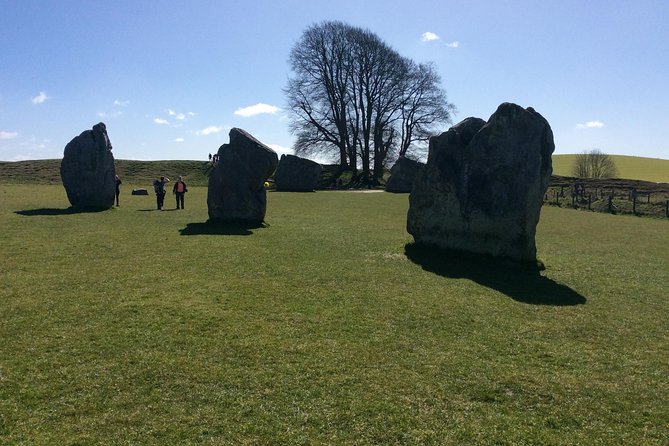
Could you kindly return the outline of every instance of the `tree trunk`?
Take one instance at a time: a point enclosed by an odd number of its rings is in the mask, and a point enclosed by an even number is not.
[[[347,154],[345,147],[340,147],[340,172],[347,170],[349,166]]]

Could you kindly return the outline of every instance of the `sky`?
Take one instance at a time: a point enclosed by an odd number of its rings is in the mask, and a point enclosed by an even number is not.
[[[288,128],[290,114],[283,91],[290,75],[288,54],[308,26],[334,19],[371,30],[402,55],[419,62],[434,62],[449,100],[457,109],[453,124],[473,115],[487,120],[502,101],[533,108],[547,119],[554,133],[557,155],[598,149],[606,153],[669,159],[669,0],[490,0],[486,1],[416,0],[245,0],[211,1],[105,0],[0,0],[0,161],[62,158],[66,143],[98,122],[105,122],[116,159],[148,160],[205,159],[227,141],[230,128],[240,127],[280,153],[290,153],[294,139]]]

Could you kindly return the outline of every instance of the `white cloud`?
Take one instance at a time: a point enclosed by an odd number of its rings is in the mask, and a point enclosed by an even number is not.
[[[14,156],[10,161],[16,162],[19,161],[27,161],[33,159],[28,155],[18,154]]]
[[[47,99],[51,99],[50,98],[46,93],[46,92],[41,91],[37,96],[31,98],[31,102],[34,104],[40,104],[44,103]]]
[[[171,109],[168,109],[167,111],[169,115],[175,117],[175,119],[180,120],[184,120],[186,119],[186,115],[183,113],[179,113]],[[191,115],[193,114],[189,113],[190,116],[193,116]]]
[[[131,103],[130,102],[129,100],[124,101],[118,100],[114,100],[113,104],[116,106],[126,107],[127,106]]]
[[[294,153],[292,149],[276,144],[267,144],[267,146],[274,150],[278,154],[279,158],[282,154],[288,154],[293,155]]]
[[[249,117],[261,114],[274,114],[281,110],[281,109],[275,106],[270,105],[262,103],[259,103],[248,107],[242,108],[237,109],[233,114],[244,117]]]
[[[421,39],[422,42],[426,42],[438,40],[441,38],[436,34],[432,32],[426,32],[422,34]]]
[[[447,47],[452,48],[458,48],[460,46],[460,42],[458,41],[453,41],[455,42],[447,43],[446,45]]]
[[[225,128],[221,126],[210,126],[208,127],[203,129],[195,132],[197,136],[206,136],[211,134],[215,134],[220,132]]]
[[[51,142],[49,139],[39,139],[33,136],[23,141],[18,145],[28,152],[34,152],[38,150],[42,150],[48,148]],[[36,154],[34,153],[30,156],[34,159]],[[44,157],[43,155],[39,155],[39,157]]]
[[[176,138],[175,141],[176,142],[183,142],[185,141],[184,138],[178,137],[180,138]]]
[[[17,137],[19,133],[15,132],[0,131],[0,139],[6,140],[9,139],[13,139]]]
[[[188,112],[187,114],[192,117],[196,115],[195,114],[194,112]]]
[[[98,111],[97,116],[101,118],[105,118],[109,117],[110,118],[114,118],[122,115],[124,113],[120,111],[118,111],[116,112],[109,113],[105,112],[99,112]]]
[[[577,124],[576,128],[581,129],[600,128],[604,127],[604,123],[603,123],[599,121],[589,121],[584,124]]]
[[[169,122],[166,120],[159,118],[155,118],[154,117],[153,122],[160,125],[169,125]]]

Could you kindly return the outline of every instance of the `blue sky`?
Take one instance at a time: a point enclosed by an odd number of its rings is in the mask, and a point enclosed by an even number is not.
[[[454,124],[471,115],[487,119],[500,103],[507,101],[534,108],[549,120],[555,136],[556,153],[576,153],[596,148],[608,153],[669,159],[669,1],[607,1],[499,0],[493,1],[353,0],[164,1],[0,0],[0,160],[61,158],[66,144],[75,136],[101,121],[106,123],[116,159],[205,159],[227,140],[230,127],[243,128],[281,153],[289,152],[294,139],[289,132],[283,92],[289,73],[287,62],[290,49],[308,25],[326,20],[339,20],[371,30],[407,58],[435,62],[450,100],[458,109]]]

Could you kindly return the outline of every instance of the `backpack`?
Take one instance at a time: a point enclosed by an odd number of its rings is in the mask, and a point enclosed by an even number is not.
[[[160,192],[161,186],[161,185],[160,181],[156,179],[156,180],[153,181],[153,186],[155,194],[156,193]]]

